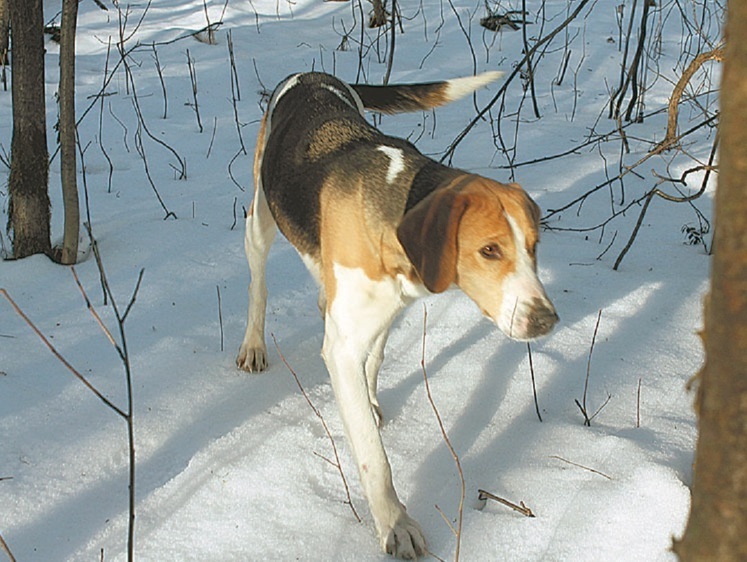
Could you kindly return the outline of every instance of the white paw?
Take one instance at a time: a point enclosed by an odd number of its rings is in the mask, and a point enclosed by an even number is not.
[[[265,370],[267,367],[267,354],[265,346],[257,347],[252,347],[251,345],[243,344],[242,345],[236,360],[236,364],[240,369],[251,372],[257,372]]]
[[[426,553],[425,539],[422,531],[417,522],[402,511],[400,515],[393,525],[384,527],[380,530],[380,534],[382,549],[387,553],[399,559],[412,560]]]

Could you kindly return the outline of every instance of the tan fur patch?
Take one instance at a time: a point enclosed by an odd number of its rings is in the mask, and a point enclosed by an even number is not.
[[[353,125],[355,124],[337,120],[338,121],[328,121],[322,124],[314,131],[312,139],[307,149],[307,155],[312,160],[316,160],[325,155],[337,150],[341,147],[355,140],[363,138],[370,138],[371,135],[367,129]]]
[[[393,225],[386,223],[366,212],[368,205],[364,202],[363,191],[364,187],[363,178],[349,178],[349,182],[357,182],[357,189],[346,188],[344,192],[336,187],[331,179],[321,191],[321,246],[322,278],[328,302],[333,302],[335,293],[335,281],[333,269],[335,264],[348,268],[361,269],[368,278],[376,281],[387,277],[392,278],[402,274],[411,281],[418,278],[397,239]]]

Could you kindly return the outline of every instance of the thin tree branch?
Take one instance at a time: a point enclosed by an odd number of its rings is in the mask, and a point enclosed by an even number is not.
[[[301,383],[296,373],[280,350],[274,334],[271,334],[272,338],[279,356],[282,361],[293,377],[302,395],[314,414],[319,419],[328,438],[331,444],[335,460],[333,464],[337,469],[341,477],[345,492],[347,498],[345,502],[350,508],[357,521],[360,523],[361,519],[356,510],[352,501],[346,477],[343,470],[335,441],[324,418],[321,413],[312,402]]]
[[[15,302],[4,288],[0,288],[0,294],[4,296],[14,310],[41,340],[49,350],[64,366],[100,400],[108,407],[121,417],[126,420],[129,415],[118,407],[107,398],[97,389],[76,369],[67,361]]]
[[[463,521],[463,509],[466,492],[466,485],[460,459],[452,445],[447,433],[441,417],[433,399],[426,370],[425,362],[427,315],[427,307],[424,305],[421,365],[427,397],[435,415],[444,441],[451,454],[457,468],[461,487],[457,521],[456,533],[455,562],[459,561]]]

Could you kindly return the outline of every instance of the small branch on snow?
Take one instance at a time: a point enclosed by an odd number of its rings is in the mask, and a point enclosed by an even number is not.
[[[231,90],[232,98],[231,96],[235,123],[241,147],[242,153],[247,154],[247,151],[243,139],[241,128],[242,126],[239,118],[238,107],[238,103],[241,99],[240,86],[235,63],[232,36],[230,30],[227,35],[227,43],[229,52],[229,56],[231,68],[230,75]],[[255,72],[256,70],[256,63],[255,65]]]
[[[521,501],[518,505],[510,501],[495,495],[482,489],[478,489],[478,495],[479,509],[483,508],[487,500],[490,499],[510,508],[527,517],[534,518],[535,516],[532,510]]]
[[[131,562],[134,558],[135,504],[135,459],[134,424],[133,413],[134,409],[132,375],[130,361],[125,334],[124,324],[129,313],[136,300],[144,270],[141,270],[133,293],[124,313],[120,313],[119,309],[109,287],[98,251],[94,245],[94,253],[103,285],[116,319],[119,333],[119,344],[105,325],[90,300],[78,277],[74,266],[70,269],[87,307],[110,343],[115,349],[124,367],[127,396],[127,406],[126,410],[117,406],[107,398],[83,375],[66,360],[15,302],[3,287],[0,292],[19,316],[32,330],[59,361],[87,388],[106,406],[125,421],[128,435],[129,501],[128,533],[127,544],[127,560]],[[3,540],[1,545],[12,558]]]
[[[640,428],[641,422],[641,391],[642,379],[639,377],[637,389],[636,406],[636,428]]]
[[[2,549],[7,555],[9,559],[9,562],[16,562],[16,560],[9,547],[6,542],[2,536],[2,534],[0,534],[0,546]]]
[[[167,119],[168,100],[166,87],[165,82],[163,75],[163,69],[158,58],[158,54],[155,42],[152,47],[153,49],[153,57],[156,70],[158,75],[163,97],[163,119]]]
[[[214,116],[214,123],[211,138],[206,155],[206,159],[209,159],[211,155],[214,142],[217,130],[217,116]]]
[[[81,382],[101,401],[121,417],[126,419],[127,414],[109,400],[97,389],[74,367],[69,363],[24,312],[10,296],[4,288],[0,288],[0,293],[9,303],[14,310],[39,338],[42,342],[57,359]]]
[[[145,150],[142,140],[142,130],[149,131],[144,126],[144,121],[139,119],[137,128],[134,137],[136,151],[142,160],[146,177],[160,204],[165,214],[163,221],[172,218],[177,219],[176,215],[173,211],[169,210],[159,192],[151,175]],[[133,101],[136,113],[140,113],[135,101]]]
[[[574,462],[561,457],[556,455],[551,455],[550,458],[556,459],[571,465],[593,473],[601,476],[609,480],[613,480],[614,479],[610,476],[597,470],[591,468]]]
[[[223,352],[224,350],[224,330],[223,326],[222,305],[220,286],[216,284],[217,295],[218,315],[219,319],[220,343],[220,351]]]
[[[335,460],[334,462],[320,455],[318,455],[336,468],[341,476],[347,500],[344,503],[348,505],[359,524],[362,521],[355,508],[350,494],[349,487],[340,460],[336,444],[327,424],[321,413],[312,402],[301,383],[296,373],[280,350],[274,334],[271,334],[277,352],[280,358],[295,380],[296,384],[305,400],[313,412],[320,421],[331,444]]]
[[[576,398],[575,402],[584,417],[584,425],[590,427],[592,421],[610,401],[612,395],[608,395],[607,400],[589,417],[586,401],[587,399],[588,387],[590,376],[590,371],[591,359],[600,322],[602,313],[600,308],[594,330],[588,357],[586,374],[582,402],[579,402]]]
[[[433,399],[431,392],[425,364],[425,360],[427,315],[427,307],[424,305],[422,344],[421,365],[427,397],[435,415],[444,441],[451,454],[456,466],[459,477],[461,489],[457,520],[457,525],[455,533],[456,539],[455,556],[454,561],[458,562],[459,558],[462,532],[463,518],[463,509],[466,492],[466,487],[465,480],[459,457],[452,445],[444,426],[442,419]]]
[[[440,162],[443,162],[452,157],[457,147],[473,128],[482,120],[484,115],[493,107],[504,94],[511,82],[520,72],[529,59],[541,48],[547,43],[551,42],[558,34],[571,24],[583,10],[589,2],[589,0],[580,0],[568,17],[547,35],[536,42],[528,52],[524,53],[522,58],[516,65],[488,104],[480,110],[477,114],[470,122],[455,138],[441,157]]]
[[[538,418],[541,423],[543,421],[540,412],[538,401],[536,386],[534,369],[532,356],[531,345],[528,341],[527,343],[527,347],[529,363],[531,378],[533,393],[535,407]]]
[[[197,95],[198,91],[196,72],[194,65],[194,60],[190,54],[189,49],[186,49],[186,54],[193,98],[193,102],[192,106],[196,116],[198,127],[201,134],[203,131],[203,127],[201,120]]]
[[[644,196],[645,202],[635,226],[627,243],[619,255],[612,269],[617,270],[625,256],[632,246],[635,239],[642,224],[650,203],[655,195],[669,201],[680,203],[685,202],[690,203],[701,196],[706,190],[711,171],[714,170],[714,160],[717,152],[718,142],[718,133],[714,141],[707,166],[699,166],[691,170],[686,170],[679,181],[683,183],[685,176],[695,170],[705,170],[705,174],[699,191],[689,196],[679,197],[672,196],[655,187]],[[665,181],[673,181],[673,178],[660,178],[659,185]],[[664,146],[658,145],[657,150]]]

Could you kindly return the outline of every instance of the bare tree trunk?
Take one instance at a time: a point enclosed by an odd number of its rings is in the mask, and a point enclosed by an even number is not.
[[[14,257],[21,258],[40,253],[49,253],[51,248],[50,237],[50,204],[48,194],[48,153],[47,149],[44,80],[43,8],[41,0],[9,0],[9,11],[12,24],[12,38],[13,50],[11,60],[12,69],[13,131],[11,145],[11,167],[9,181],[9,220],[8,229],[12,234]]]
[[[8,59],[7,55],[9,46],[9,28],[10,20],[9,22],[8,1],[6,0],[0,0],[0,66],[4,66],[8,63]]]
[[[705,307],[705,365],[700,374],[699,401],[699,428],[690,518],[683,538],[674,548],[683,562],[700,561],[736,562],[747,560],[747,43],[743,40],[747,33],[747,3],[742,0],[729,0],[727,9],[726,44],[721,90],[720,143],[720,172],[715,204],[715,233],[710,292]]]
[[[59,261],[64,265],[74,264],[77,260],[80,215],[76,171],[75,63],[75,44],[78,4],[78,0],[63,0],[60,46],[59,125],[61,160],[61,176],[64,210],[64,231],[63,242]]]

